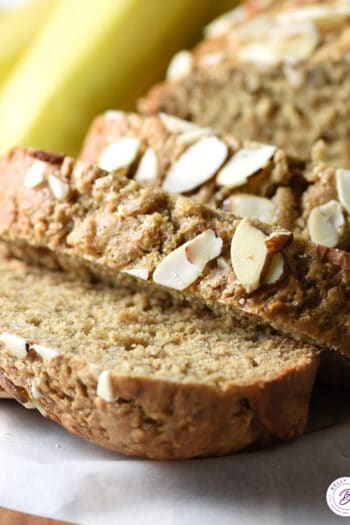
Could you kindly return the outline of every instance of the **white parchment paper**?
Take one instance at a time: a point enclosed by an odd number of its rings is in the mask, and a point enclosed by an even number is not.
[[[264,451],[251,452],[224,458],[171,462],[160,462],[124,457],[101,449],[69,434],[54,423],[44,419],[37,412],[27,410],[12,401],[0,401],[0,506],[86,525],[137,524],[148,525],[211,525],[215,523],[222,525],[280,525],[345,523],[346,518],[339,518],[328,509],[325,497],[328,485],[338,477],[350,476],[350,419],[321,430],[317,411],[321,410],[323,428],[331,423],[333,416],[328,406],[323,412],[321,406],[317,406],[308,433],[296,442],[279,445]]]

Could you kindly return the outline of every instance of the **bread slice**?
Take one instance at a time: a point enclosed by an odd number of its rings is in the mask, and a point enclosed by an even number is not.
[[[195,456],[228,454],[252,445],[267,443],[274,439],[286,440],[298,436],[306,425],[308,404],[319,359],[314,347],[275,335],[269,336],[240,327],[217,317],[208,310],[197,311],[188,305],[176,306],[167,298],[121,288],[117,289],[76,281],[61,272],[43,271],[19,261],[0,259],[0,384],[20,402],[29,408],[36,408],[72,432],[117,452],[160,459],[186,458]]]
[[[0,237],[16,255],[32,260],[35,256],[43,265],[58,265],[79,272],[86,270],[92,277],[116,284],[127,283],[138,288],[145,286],[148,290],[165,289],[176,298],[207,307],[229,318],[241,319],[247,326],[273,328],[284,334],[333,350],[350,357],[349,284],[349,254],[305,241],[291,233],[249,218],[241,219],[230,213],[201,206],[182,196],[170,195],[160,189],[140,185],[117,172],[108,173],[96,167],[61,156],[33,150],[15,149],[0,160]]]
[[[95,119],[87,133],[80,157],[84,161],[90,163],[100,163],[101,167],[113,167],[118,159],[118,147],[129,139],[133,139],[138,145],[137,155],[129,167],[128,175],[140,182],[156,186],[162,185],[170,193],[184,193],[193,200],[201,204],[222,208],[240,215],[245,214],[290,230],[296,229],[298,217],[300,213],[300,196],[309,183],[303,175],[308,166],[301,160],[287,156],[284,151],[273,146],[246,141],[242,141],[231,135],[221,135],[208,128],[202,128],[191,123],[165,114],[148,117],[117,111],[108,111]],[[251,195],[259,197],[252,200]],[[113,159],[113,148],[116,154]]]
[[[233,133],[240,137],[276,144],[294,155],[307,158],[314,143],[321,138],[327,144],[330,162],[337,166],[348,166],[350,161],[348,144],[350,136],[348,105],[343,103],[350,98],[349,65],[348,56],[350,48],[350,13],[348,4],[340,0],[302,0],[291,0],[267,2],[250,0],[206,27],[204,40],[192,51],[182,51],[175,56],[169,67],[166,81],[152,89],[139,105],[139,110],[147,114],[153,114],[161,111],[194,121],[204,126],[211,126],[225,133]]]
[[[200,127],[165,114],[145,118],[135,114],[108,111],[95,119],[86,137],[81,156],[82,160],[92,163],[103,161],[106,153],[127,139],[139,140],[139,150],[135,161],[128,171],[128,176],[154,186],[169,187],[169,182],[179,192],[183,192],[195,202],[232,211],[241,216],[251,216],[299,233],[304,238],[331,248],[350,249],[350,194],[346,191],[350,183],[350,171],[333,167],[323,162],[314,162],[310,165],[289,157],[284,151],[267,145],[240,141],[231,136],[222,136],[209,129]],[[207,179],[203,179],[207,164],[203,163],[200,172],[193,158],[203,141],[203,137],[217,145],[217,139],[227,146],[228,156],[223,167],[219,167],[216,172],[207,171]],[[180,165],[185,157],[189,166],[183,171],[184,177],[178,172],[176,181],[172,175],[176,167]],[[209,146],[204,146],[207,159],[214,157]],[[221,183],[223,172],[225,184]],[[190,182],[193,187],[187,192]]]

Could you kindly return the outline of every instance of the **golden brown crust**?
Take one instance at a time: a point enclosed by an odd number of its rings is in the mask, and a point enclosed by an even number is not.
[[[0,197],[0,236],[9,245],[14,245],[20,254],[22,245],[37,249],[50,248],[53,260],[63,256],[74,262],[73,267],[86,267],[98,278],[125,279],[122,270],[140,267],[148,271],[149,279],[144,283],[153,289],[157,286],[152,280],[152,275],[159,262],[174,249],[206,230],[213,230],[223,241],[222,256],[229,262],[231,240],[240,220],[232,214],[202,207],[181,196],[170,196],[161,190],[142,187],[122,176],[106,173],[93,167],[85,167],[78,177],[72,160],[66,159],[61,171],[50,165],[46,165],[46,176],[54,174],[69,185],[69,195],[65,201],[57,200],[48,189],[46,181],[36,188],[24,188],[23,181],[26,173],[33,161],[30,151],[15,150],[1,160],[0,167],[3,191]],[[215,260],[207,264],[199,279],[181,292],[166,288],[174,296],[207,306],[227,316],[238,317],[250,323],[273,327],[296,338],[341,350],[346,356],[350,353],[349,288],[349,271],[337,265],[321,262],[317,255],[317,246],[297,238],[283,251],[288,265],[288,276],[279,284],[261,287],[251,294],[247,294],[237,280],[232,268],[225,272],[219,271]],[[274,228],[256,221],[250,223],[266,234],[273,233]],[[130,277],[131,282],[138,286],[143,282]]]
[[[86,438],[103,447],[125,454],[144,456],[155,459],[173,459],[234,453],[253,444],[265,444],[273,439],[291,439],[301,434],[306,425],[310,395],[316,372],[318,360],[316,355],[298,368],[282,374],[273,381],[259,384],[247,388],[234,386],[226,391],[198,384],[181,384],[152,379],[112,376],[114,390],[118,397],[117,401],[109,403],[96,396],[96,380],[87,374],[87,364],[69,355],[62,355],[49,364],[32,359],[20,360],[11,359],[3,349],[0,353],[0,384],[21,403],[32,403],[28,380],[34,380],[42,395],[34,402],[41,412],[62,425],[71,432]]]

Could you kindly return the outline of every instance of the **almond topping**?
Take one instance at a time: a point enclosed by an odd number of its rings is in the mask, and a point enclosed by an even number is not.
[[[336,169],[336,187],[339,201],[347,212],[350,213],[350,170],[344,169]]]
[[[292,242],[293,236],[292,232],[280,230],[281,231],[276,231],[270,234],[266,239],[265,243],[267,248],[270,255],[275,254],[281,251],[285,248]]]
[[[39,160],[36,160],[31,166],[28,170],[25,176],[24,181],[24,186],[27,188],[33,188],[41,184],[44,180],[44,175],[46,167],[46,163]]]
[[[225,203],[227,203],[227,209],[231,211],[235,214],[241,217],[251,217],[256,218],[264,222],[271,224],[273,223],[276,212],[275,205],[270,201],[272,200],[262,197],[243,193],[241,194],[236,194],[230,197]]]
[[[164,126],[168,132],[173,133],[182,133],[193,130],[198,129],[198,126],[193,123],[165,113],[159,113],[159,117]]]
[[[233,236],[231,244],[231,258],[234,271],[238,280],[247,293],[251,293],[259,288],[263,272],[266,268],[269,256],[266,244],[266,235],[261,231],[252,225],[247,218],[243,218],[237,227]]]
[[[25,339],[15,335],[5,332],[0,335],[0,340],[4,345],[6,350],[12,355],[18,358],[25,358],[27,354],[28,349],[28,345]]]
[[[107,110],[106,112],[105,110],[104,116],[105,120],[110,121],[116,121],[121,119],[125,117],[125,112],[117,110]]]
[[[98,380],[97,389],[97,396],[107,402],[113,402],[115,401],[117,397],[115,395],[113,391],[113,385],[110,374],[108,371],[103,371],[100,375]]]
[[[177,160],[172,166],[166,175],[163,185],[164,189],[171,193],[181,193],[189,191],[197,187],[212,178],[223,163],[227,157],[228,151],[227,145],[221,140],[214,136],[210,136],[202,139],[188,148]]]
[[[59,355],[58,351],[54,349],[40,345],[35,344],[31,346],[36,352],[37,354],[41,356],[42,359],[49,361]]]
[[[313,208],[308,219],[308,227],[311,240],[316,243],[329,247],[335,247],[339,242],[340,238],[345,222],[340,203],[334,200],[332,200],[324,204]]]
[[[177,81],[182,79],[190,74],[193,66],[193,59],[192,54],[188,51],[184,50],[175,54],[171,61],[169,65],[166,73],[166,77],[168,81]]]
[[[98,167],[107,171],[112,171],[129,167],[133,163],[137,156],[140,146],[140,140],[136,138],[126,137],[122,137],[111,144],[104,149],[101,154],[98,161]]]
[[[264,284],[272,285],[278,283],[284,277],[286,269],[286,263],[283,254],[277,252],[272,258],[271,262],[263,280]]]
[[[217,179],[217,183],[222,186],[226,186],[232,188],[238,187],[243,185],[247,182],[249,177],[253,175],[261,169],[267,166],[268,163],[273,156],[277,149],[275,146],[261,144],[254,148],[244,148],[235,153],[218,174]]]
[[[143,268],[133,268],[135,269],[123,270],[122,269],[122,273],[125,273],[129,275],[137,277],[143,280],[147,280],[149,276],[149,272],[147,269]]]
[[[192,144],[205,137],[212,134],[212,130],[209,128],[201,128],[199,127],[192,130],[189,130],[184,132],[177,137],[176,142],[180,145],[188,145]]]
[[[321,29],[328,29],[342,23],[346,17],[350,15],[350,4],[343,2],[339,2],[334,5],[312,5],[300,6],[296,9],[290,9],[286,10],[277,16],[277,20],[282,23],[289,24],[299,23],[305,21],[309,21],[314,23]]]
[[[166,256],[158,265],[155,270],[153,276],[154,282],[177,290],[183,290],[192,284],[202,273],[207,263],[220,255],[223,244],[222,238],[216,237],[214,230],[207,230],[193,239],[185,243]]]
[[[55,198],[59,200],[65,200],[69,192],[69,185],[66,183],[62,181],[55,176],[51,175],[48,180],[51,191]]]
[[[159,163],[158,158],[156,154],[152,148],[148,148],[142,157],[137,169],[134,179],[139,182],[147,182],[156,179],[159,173]]]

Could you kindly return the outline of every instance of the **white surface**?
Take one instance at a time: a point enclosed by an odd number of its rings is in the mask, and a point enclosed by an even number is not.
[[[325,498],[328,485],[337,478],[350,475],[350,423],[325,430],[312,432],[295,442],[278,446],[265,451],[252,452],[224,458],[174,462],[158,462],[124,457],[103,450],[67,433],[55,424],[44,419],[34,411],[27,410],[10,401],[0,401],[0,506],[67,520],[86,525],[140,524],[145,525],[211,525],[215,523],[222,525],[314,525],[330,525],[341,520],[328,509]]]

